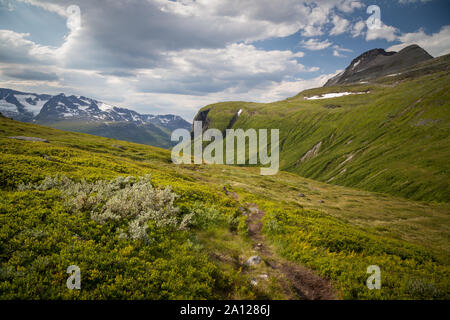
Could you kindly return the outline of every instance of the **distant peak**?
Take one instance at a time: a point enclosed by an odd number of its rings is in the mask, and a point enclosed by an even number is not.
[[[415,44],[406,47],[398,52],[390,51],[386,51],[381,48],[377,48],[366,51],[353,60],[347,68],[341,73],[328,80],[325,86],[353,83],[370,80],[391,74],[410,67],[416,64],[434,58],[419,46]]]
[[[428,52],[418,45],[416,44],[413,44],[409,45],[400,50],[398,53],[403,53],[403,54],[415,51],[418,52],[422,53],[432,58],[433,58]]]

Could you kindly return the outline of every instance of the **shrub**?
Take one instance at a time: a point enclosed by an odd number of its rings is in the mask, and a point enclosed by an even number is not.
[[[64,176],[46,177],[42,183],[35,185],[31,184],[19,186],[19,190],[37,190],[44,191],[52,189],[60,190],[64,195],[65,201],[69,211],[75,214],[86,211],[90,213],[91,219],[101,224],[105,224],[109,221],[119,223],[128,222],[128,231],[121,230],[121,237],[126,238],[148,240],[146,231],[148,227],[148,222],[153,221],[157,227],[170,228],[181,230],[185,229],[190,224],[195,211],[180,217],[179,209],[173,204],[177,197],[169,185],[162,189],[153,188],[150,174],[140,178],[130,177],[118,177],[112,181],[100,180],[93,182],[80,181],[76,182]]]

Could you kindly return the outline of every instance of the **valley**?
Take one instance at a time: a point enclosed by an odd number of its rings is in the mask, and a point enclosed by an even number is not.
[[[32,123],[22,122],[0,115],[0,298],[5,299],[280,299],[298,300],[335,299],[448,299],[450,290],[450,251],[449,166],[450,148],[449,77],[450,55],[428,58],[396,73],[348,84],[335,84],[304,91],[293,97],[272,103],[226,102],[205,106],[197,113],[198,131],[215,128],[228,140],[227,129],[279,129],[280,172],[271,176],[261,175],[259,165],[226,165],[201,162],[174,164],[170,150],[147,145],[165,139],[178,124],[176,116],[159,116],[170,128],[147,122],[150,117],[114,107],[108,108],[93,99],[88,106],[85,98],[61,95],[52,103],[40,101],[51,96],[35,96],[31,102],[44,105]],[[82,273],[81,290],[67,290],[65,284],[68,265],[77,265]],[[372,291],[367,283],[373,265],[380,270],[381,288]],[[1,107],[28,114],[4,93]],[[152,132],[134,131],[133,116]],[[91,115],[110,118],[107,122],[83,121]],[[69,105],[72,121],[62,120]],[[356,66],[372,65],[367,59]]]

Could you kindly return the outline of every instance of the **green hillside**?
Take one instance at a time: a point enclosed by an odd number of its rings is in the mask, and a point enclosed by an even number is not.
[[[134,142],[169,149],[172,145],[170,138],[171,133],[165,128],[161,128],[151,124],[147,124],[143,125],[139,124],[124,122],[100,122],[72,121],[64,120],[66,121],[39,122],[39,124],[58,129],[95,135],[103,137]]]
[[[239,109],[243,111],[231,128],[280,128],[280,169],[320,181],[424,201],[449,202],[450,198],[449,180],[450,158],[450,54],[417,65],[401,73],[378,79],[370,83],[327,87],[307,90],[294,97],[282,101],[266,104],[246,102],[226,102],[205,106],[196,118],[201,119],[207,113],[208,128],[230,129],[231,121]],[[339,92],[365,93],[325,99],[309,100],[304,98]],[[305,157],[310,150],[310,155]]]
[[[216,165],[174,165],[167,150],[143,145],[22,123],[0,117],[0,299],[254,299],[319,299],[327,298],[350,299],[448,299],[450,290],[449,209],[447,204],[420,202],[322,183],[285,172],[265,177],[259,175],[259,169]],[[301,135],[310,145],[299,144],[299,150],[285,156],[283,167],[294,169],[292,163],[317,141],[334,132],[336,137],[324,142],[329,160],[356,150],[365,157],[364,170],[376,165],[367,162],[371,148],[357,149],[365,141],[382,146],[375,136],[367,133],[356,134],[356,128],[364,125],[349,119],[353,108],[362,109],[368,98],[363,95],[334,101],[343,105],[342,109],[325,110],[319,102],[305,102],[299,97],[271,105],[227,104],[210,112],[230,112],[242,106],[246,109],[236,125],[249,125],[250,120],[264,125],[264,114],[279,105],[279,112],[272,123],[275,127],[279,121],[290,121],[291,131]],[[442,136],[447,131],[430,124],[417,129],[411,125],[410,134],[418,130],[428,130],[430,150],[421,146],[428,156],[412,160],[413,173],[424,171],[420,176],[422,188],[410,197],[445,199],[444,191],[432,186],[431,180],[445,187],[440,177],[446,174],[442,156],[446,151]],[[411,95],[408,99],[413,102],[435,83],[435,90],[442,95],[442,103],[446,103],[445,74],[436,74],[420,80],[422,87],[413,82],[398,85]],[[369,290],[366,286],[368,265],[378,265],[381,269],[381,290]],[[67,290],[67,268],[72,264],[81,268],[81,290]],[[373,103],[359,113],[367,128],[374,125],[367,115],[383,118]],[[371,87],[371,96],[381,101],[391,88],[379,85]],[[445,112],[431,108],[420,117],[445,119]],[[38,137],[49,142],[41,142],[12,139],[13,136]],[[261,256],[262,262],[254,266],[244,264],[253,255]],[[329,123],[321,130],[308,120],[312,118]],[[434,159],[429,155],[439,139],[441,146]],[[284,151],[296,140],[285,134]],[[332,119],[349,122],[342,131]],[[298,168],[299,172],[312,172],[314,164]],[[334,169],[316,174],[325,181]],[[355,182],[362,175],[352,162]],[[397,164],[389,157],[390,170],[406,160],[399,159]],[[392,119],[392,123],[412,121],[402,117]],[[319,158],[312,160],[317,166],[327,160]],[[416,168],[416,163],[426,163],[425,169]],[[392,186],[393,193],[402,194],[401,190]],[[302,132],[308,122],[309,134]],[[355,142],[344,147],[349,138]],[[395,150],[395,156],[400,157],[402,151]],[[440,172],[432,171],[440,164]]]

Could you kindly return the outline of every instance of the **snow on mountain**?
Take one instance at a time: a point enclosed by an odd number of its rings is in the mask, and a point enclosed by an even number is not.
[[[30,121],[39,113],[43,106],[52,96],[46,95],[41,95],[29,93],[24,93],[8,89],[0,89],[0,112],[6,116],[22,121]]]
[[[81,96],[66,96],[65,94],[53,95],[41,95],[33,93],[25,93],[8,89],[0,89],[0,112],[4,115],[19,121],[49,123],[60,121],[103,122],[122,122],[133,123],[139,125],[151,124],[165,129],[190,128],[192,125],[180,117],[175,115],[162,115],[140,114],[137,112],[129,109],[118,107],[96,100]]]

